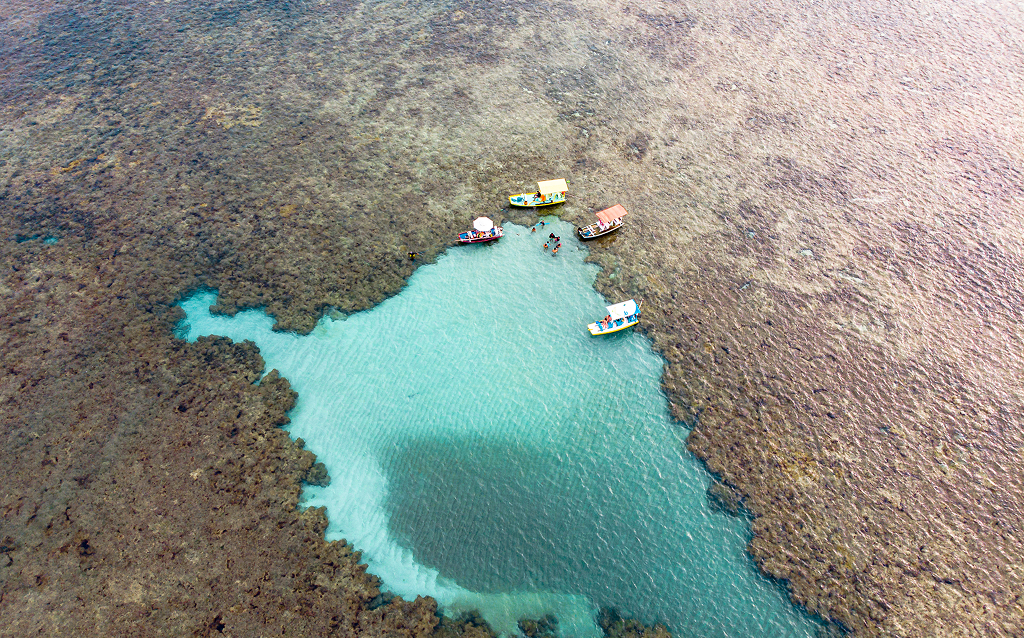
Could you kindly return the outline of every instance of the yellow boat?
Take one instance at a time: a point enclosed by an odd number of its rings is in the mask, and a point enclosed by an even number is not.
[[[538,182],[538,187],[537,191],[530,193],[522,193],[509,196],[510,205],[521,207],[531,207],[548,206],[565,202],[568,185],[567,180],[563,179],[550,180]]]
[[[606,307],[609,314],[603,319],[588,325],[589,332],[593,336],[609,334],[624,330],[638,324],[641,316],[642,301],[638,304],[633,299]]]

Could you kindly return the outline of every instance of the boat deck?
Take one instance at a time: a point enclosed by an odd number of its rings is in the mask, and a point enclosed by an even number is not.
[[[584,241],[597,238],[611,233],[622,227],[622,223],[621,219],[617,219],[610,225],[605,225],[603,228],[597,223],[592,224],[585,227],[581,227],[577,229],[578,236]]]
[[[607,327],[603,326],[603,322],[595,322],[588,325],[588,329],[592,335],[611,334],[634,326],[639,323],[639,314],[622,319],[609,321]]]

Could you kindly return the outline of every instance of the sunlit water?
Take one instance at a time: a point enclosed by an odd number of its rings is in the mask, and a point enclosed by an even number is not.
[[[789,603],[783,590],[759,575],[744,549],[749,533],[746,522],[708,509],[705,494],[710,476],[685,449],[685,430],[671,421],[659,383],[663,363],[643,337],[631,331],[594,339],[585,324],[605,314],[605,302],[591,287],[596,273],[568,224],[557,222],[536,233],[511,224],[498,244],[455,247],[433,264],[419,268],[402,293],[371,310],[341,319],[324,318],[309,336],[272,332],[273,319],[256,310],[229,317],[209,315],[216,294],[205,291],[185,300],[187,339],[213,334],[257,343],[269,369],[277,368],[300,395],[289,428],[327,465],[332,481],[327,488],[306,488],[306,504],[328,507],[330,537],[352,541],[388,589],[407,598],[430,594],[450,613],[477,608],[498,632],[515,633],[517,619],[555,613],[563,635],[597,636],[597,607],[610,606],[649,623],[664,621],[677,636],[813,636],[818,625]],[[541,247],[552,229],[563,238],[557,256]]]

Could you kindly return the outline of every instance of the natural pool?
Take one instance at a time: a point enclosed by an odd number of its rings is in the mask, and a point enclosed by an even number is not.
[[[671,420],[659,383],[663,363],[643,337],[630,331],[600,338],[590,337],[585,324],[604,315],[606,302],[591,288],[598,268],[584,262],[585,253],[568,223],[552,221],[539,232],[509,224],[500,243],[452,248],[435,263],[418,269],[403,292],[371,310],[340,319],[324,318],[309,336],[272,332],[273,319],[259,311],[242,312],[231,318],[209,314],[216,293],[201,292],[185,300],[187,339],[213,334],[257,343],[269,369],[278,369],[300,395],[288,431],[301,438],[330,470],[330,486],[305,488],[306,505],[328,507],[330,537],[352,541],[388,589],[405,597],[432,595],[450,613],[476,608],[501,633],[515,633],[517,619],[554,613],[564,636],[596,636],[596,608],[610,605],[647,623],[664,622],[676,636],[813,636],[820,626],[789,602],[784,591],[758,573],[744,548],[750,533],[746,522],[711,510],[704,495],[711,477],[685,448],[686,431]],[[557,256],[541,247],[550,231],[563,237]]]

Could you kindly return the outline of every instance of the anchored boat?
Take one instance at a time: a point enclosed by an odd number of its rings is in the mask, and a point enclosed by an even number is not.
[[[589,332],[593,336],[615,333],[638,324],[641,316],[642,300],[639,304],[633,299],[606,307],[608,312],[605,318],[588,325]]]
[[[503,236],[503,228],[499,226],[494,226],[493,221],[486,217],[480,217],[475,220],[473,230],[465,232],[459,234],[458,241],[465,244],[474,243],[482,243],[497,240]]]
[[[564,179],[556,179],[554,180],[542,181],[538,182],[538,191],[531,193],[522,193],[510,196],[509,199],[511,206],[528,207],[548,206],[565,202],[568,186],[568,182]]]
[[[588,226],[577,228],[578,237],[585,242],[611,233],[622,227],[622,217],[629,213],[623,206],[617,204],[596,214],[598,221]]]

